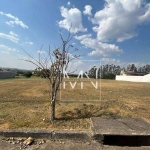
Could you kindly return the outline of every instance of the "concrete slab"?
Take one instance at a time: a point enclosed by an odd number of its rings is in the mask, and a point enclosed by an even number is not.
[[[9,137],[30,137],[30,136],[34,138],[50,138],[51,140],[52,136],[52,131],[50,130],[0,130],[0,136]]]
[[[150,123],[140,118],[135,118],[117,119],[104,119],[96,117],[92,117],[94,118],[91,118],[92,123],[92,127],[95,135],[117,135],[136,136],[149,136],[150,134]]]
[[[52,139],[76,139],[80,140],[78,139],[83,140],[91,140],[91,134],[89,132],[79,131],[69,131],[65,130],[67,131],[63,130],[65,131],[56,131],[52,132]]]
[[[9,137],[30,137],[30,136],[34,138],[38,138],[55,139],[78,139],[87,140],[91,140],[91,134],[90,132],[82,131],[78,131],[64,130],[60,131],[60,130],[55,131],[47,130],[0,130],[0,136]]]

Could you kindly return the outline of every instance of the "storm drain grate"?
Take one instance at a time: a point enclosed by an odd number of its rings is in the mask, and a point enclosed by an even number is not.
[[[130,146],[134,147],[135,145],[135,147],[140,146],[150,146],[150,136],[143,136],[139,135],[133,136],[117,135],[103,135],[104,137],[103,144],[105,145],[120,146]]]

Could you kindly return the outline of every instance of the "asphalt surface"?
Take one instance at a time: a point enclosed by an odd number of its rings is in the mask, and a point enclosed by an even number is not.
[[[0,137],[0,150],[18,150],[22,149],[29,150],[146,150],[150,149],[150,146],[136,147],[127,147],[112,146],[102,145],[101,143],[94,141],[90,141],[68,140],[43,140],[46,142],[42,143],[40,141],[44,139],[35,139],[33,143],[31,143],[31,145],[26,146],[21,143],[17,143],[19,140],[19,138],[15,138],[11,141],[12,140],[8,140],[8,138]],[[25,140],[24,138],[23,140]]]

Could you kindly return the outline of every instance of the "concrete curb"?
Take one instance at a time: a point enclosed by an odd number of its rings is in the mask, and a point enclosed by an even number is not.
[[[94,140],[98,141],[102,143],[103,143],[104,137],[102,134],[96,134],[96,132],[94,126],[94,125],[91,118],[90,117],[91,125],[92,132],[91,139]]]
[[[48,130],[0,130],[0,136],[9,137],[28,137],[30,136],[34,138],[52,138],[52,131]]]
[[[91,140],[91,133],[90,132],[78,131],[56,131],[52,132],[52,138],[55,139],[74,139],[87,140]]]
[[[90,132],[80,131],[72,131],[68,130],[60,131],[42,130],[0,130],[0,136],[9,137],[30,137],[30,136],[34,138],[38,138],[55,139],[72,139],[87,140],[91,140],[91,134]]]

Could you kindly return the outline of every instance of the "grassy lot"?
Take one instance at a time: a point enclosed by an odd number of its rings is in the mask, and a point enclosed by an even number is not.
[[[83,88],[81,91],[79,81],[74,90],[70,87],[68,82],[66,80],[66,89],[61,88],[60,92],[58,94],[58,101],[61,95],[61,100],[56,106],[56,120],[52,124],[49,120],[49,115],[50,111],[49,107],[50,103],[48,95],[49,95],[48,90],[49,88],[46,79],[33,77],[29,79],[24,78],[16,79],[10,79],[0,80],[0,129],[14,129],[19,128],[24,129],[28,128],[33,129],[65,129],[90,130],[90,117],[95,116],[106,118],[113,118],[136,117],[140,117],[150,121],[150,83],[140,83],[124,82],[112,80],[103,80],[99,81],[99,88],[101,84],[101,88],[95,89],[90,82],[84,82]],[[86,101],[88,100],[99,100],[97,101]]]

